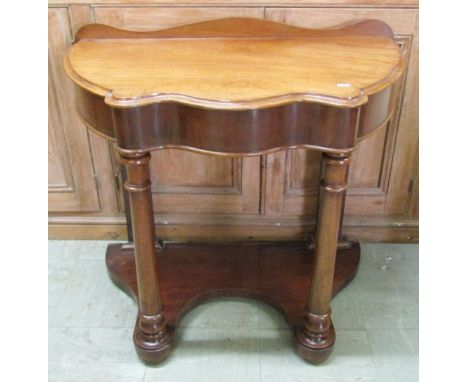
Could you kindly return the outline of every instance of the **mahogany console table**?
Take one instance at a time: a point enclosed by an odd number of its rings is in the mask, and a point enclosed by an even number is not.
[[[116,141],[122,163],[126,168],[125,188],[128,192],[130,212],[127,217],[134,238],[127,243],[109,245],[106,256],[107,266],[112,279],[138,300],[138,313],[134,334],[134,342],[140,358],[146,362],[157,363],[163,361],[174,347],[175,330],[182,315],[202,301],[213,296],[232,295],[259,298],[275,306],[284,314],[294,333],[295,347],[300,356],[313,363],[322,362],[330,353],[336,338],[330,315],[330,299],[356,274],[360,254],[359,243],[339,241],[348,165],[356,144],[388,121],[392,114],[394,101],[393,85],[404,69],[404,59],[393,39],[393,32],[385,23],[374,20],[363,21],[334,29],[310,30],[259,19],[243,18],[226,18],[157,31],[143,32],[129,31],[98,24],[86,25],[77,32],[74,43],[65,58],[65,70],[77,86],[78,110],[86,125],[99,134]],[[281,149],[302,148],[321,151],[323,160],[321,191],[315,238],[308,243],[160,243],[155,236],[148,164],[151,151],[164,148],[180,148],[213,155],[243,156],[265,154]]]

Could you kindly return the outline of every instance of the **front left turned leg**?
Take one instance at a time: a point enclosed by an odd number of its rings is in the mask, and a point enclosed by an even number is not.
[[[349,155],[322,154],[322,159],[324,163],[324,175],[320,188],[320,204],[317,219],[316,242],[312,265],[310,290],[303,321],[297,329],[295,341],[297,351],[301,357],[312,363],[319,363],[324,361],[330,354],[335,341],[335,333],[331,318],[330,304],[332,293],[335,264],[344,195],[346,188],[346,175],[349,162]]]
[[[162,309],[157,270],[155,247],[155,241],[151,192],[151,185],[148,165],[151,155],[147,153],[130,155],[120,153],[121,161],[127,168],[127,179],[124,186],[129,194],[130,207],[133,233],[138,293],[138,315],[134,333],[134,343],[139,356],[144,361],[150,363],[160,363],[169,356],[174,344],[174,331],[166,325]]]

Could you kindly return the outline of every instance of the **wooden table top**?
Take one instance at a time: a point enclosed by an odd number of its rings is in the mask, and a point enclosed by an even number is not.
[[[70,77],[80,86],[95,94],[105,97],[105,102],[112,107],[132,107],[166,101],[172,101],[197,106],[218,109],[238,110],[270,107],[292,102],[309,101],[345,107],[354,107],[366,103],[370,95],[392,84],[401,75],[404,65],[401,53],[393,38],[393,32],[384,22],[369,20],[334,29],[312,30],[254,18],[226,18],[152,32],[132,32],[98,24],[87,25],[78,31],[73,45],[65,57],[65,68]]]

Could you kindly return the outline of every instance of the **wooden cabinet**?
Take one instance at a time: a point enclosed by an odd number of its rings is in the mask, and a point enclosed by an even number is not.
[[[236,158],[211,156],[175,149],[153,151],[150,166],[150,174],[152,181],[152,188],[154,211],[158,214],[167,214],[176,213],[189,215],[208,214],[258,214],[260,199],[260,179],[261,161],[260,157]],[[114,151],[115,174],[118,178],[119,200],[119,211],[125,211],[123,191],[116,151]]]
[[[408,71],[400,81],[397,112],[384,128],[358,146],[349,173],[350,188],[347,195],[343,233],[355,239],[392,241],[416,241],[418,237],[418,182],[418,4],[413,0],[367,2],[363,1],[337,0],[332,2],[302,1],[223,1],[209,2],[187,1],[181,6],[169,1],[143,1],[137,5],[116,0],[112,2],[85,1],[76,4],[62,5],[49,0],[49,232],[51,238],[126,238],[122,184],[113,146],[99,136],[82,128],[74,109],[73,90],[62,69],[63,55],[75,31],[83,24],[95,22],[136,30],[158,29],[192,22],[231,16],[246,16],[269,19],[311,28],[326,27],[357,19],[381,19],[392,27],[409,59]],[[240,159],[215,157],[178,150],[153,151],[151,166],[156,225],[162,238],[185,239],[247,239],[294,238],[308,236],[314,229],[320,167],[318,153],[302,150],[281,151],[274,154]]]

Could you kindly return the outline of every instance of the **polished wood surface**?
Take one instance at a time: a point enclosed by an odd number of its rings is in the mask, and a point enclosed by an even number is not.
[[[355,128],[358,122],[358,109],[333,109],[325,105],[304,103],[281,105],[275,108],[259,109],[244,111],[234,111],[210,110],[171,103],[157,104],[136,108],[117,109],[113,111],[116,138],[121,150],[130,151],[145,149],[182,148],[197,152],[228,156],[243,155],[256,155],[289,147],[317,148],[327,151],[352,151],[356,137]],[[354,126],[350,129],[346,129],[342,126]],[[383,107],[390,112],[388,104]]]
[[[162,362],[169,354],[174,345],[173,334],[166,326],[164,316],[162,312],[162,305],[159,288],[158,273],[155,250],[157,241],[153,232],[153,211],[150,190],[150,183],[148,165],[151,154],[147,153],[142,155],[132,156],[121,156],[121,161],[127,171],[127,179],[125,183],[125,187],[129,194],[133,238],[136,256],[135,265],[138,290],[138,303],[139,311],[134,336],[135,346],[142,359],[147,361]]]
[[[65,66],[70,77],[84,89],[106,98],[106,104],[117,107],[131,107],[160,102],[176,102],[203,107],[238,110],[274,106],[290,102],[313,101],[330,105],[357,106],[367,102],[367,97],[391,84],[401,75],[404,64],[398,48],[393,41],[391,29],[380,21],[367,21],[337,29],[314,31],[258,19],[228,18],[153,32],[130,32],[100,25],[85,26],[76,34],[76,42],[66,57]]]
[[[291,103],[274,107],[249,110],[237,110],[227,113],[223,110],[200,108],[174,102],[166,102],[127,108],[114,108],[103,101],[101,97],[81,88],[77,89],[77,105],[83,121],[89,128],[101,135],[116,140],[120,148],[128,151],[144,149],[181,148],[197,152],[228,156],[266,153],[286,148],[313,148],[328,151],[354,151],[356,140],[360,140],[386,124],[393,114],[396,104],[394,95],[396,91],[395,87],[388,87],[369,96],[367,103],[360,108],[332,108],[328,105],[307,102]],[[353,125],[352,129],[343,130],[342,125]],[[236,142],[228,138],[238,136]],[[175,124],[178,128],[166,128]]]
[[[305,310],[305,316],[296,333],[296,347],[299,354],[304,358],[312,362],[321,362],[329,356],[335,341],[335,334],[330,315],[330,303],[334,282],[334,274],[343,207],[347,181],[347,171],[351,156],[345,154],[340,156],[323,154],[323,177],[321,181],[321,191],[319,207],[317,218],[317,229],[315,235],[315,245],[309,294]]]
[[[116,140],[121,152],[167,148],[183,148],[198,152],[220,155],[254,155],[287,148],[313,148],[331,152],[351,152],[357,141],[386,124],[395,109],[394,84],[403,71],[406,56],[400,52],[393,39],[393,32],[386,24],[373,20],[356,23],[334,29],[310,30],[252,18],[227,18],[152,32],[134,32],[93,24],[82,27],[77,33],[74,44],[65,58],[66,71],[78,86],[78,108],[85,123],[99,133]],[[266,66],[270,75],[264,75]]]

